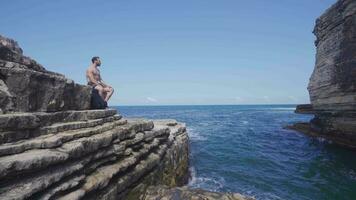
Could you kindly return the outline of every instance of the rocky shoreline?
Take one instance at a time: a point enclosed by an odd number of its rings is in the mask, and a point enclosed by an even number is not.
[[[216,193],[184,187],[178,187],[187,183],[189,176],[189,139],[185,124],[172,120],[127,119],[120,115],[116,109],[90,110],[91,98],[91,88],[74,82],[63,75],[49,71],[32,59],[23,55],[23,51],[14,40],[0,36],[0,193],[0,199],[40,199],[44,200],[55,199],[105,199],[109,200],[126,199],[233,199],[240,200],[248,198],[238,194],[222,193]]]
[[[48,71],[36,61],[23,55],[23,51],[15,40],[0,36],[0,199],[142,199],[231,199],[240,200],[252,198],[234,193],[220,193],[190,188],[185,185],[189,178],[189,138],[185,124],[169,119],[160,120],[128,119],[120,115],[116,109],[90,110],[91,87],[78,84],[61,74]],[[314,32],[317,38],[315,44],[317,49],[316,64],[308,87],[311,104],[297,106],[295,113],[310,114],[316,116],[308,123],[297,123],[288,127],[313,137],[321,137],[348,148],[356,149],[356,69],[356,0],[339,0],[317,20]]]

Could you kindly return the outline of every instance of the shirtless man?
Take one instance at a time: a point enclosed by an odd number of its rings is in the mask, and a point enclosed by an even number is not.
[[[88,84],[98,90],[99,95],[102,97],[105,102],[108,102],[114,91],[114,89],[110,86],[103,82],[102,78],[101,80],[100,72],[98,68],[101,64],[100,58],[98,57],[93,57],[92,59],[92,63],[87,70],[86,73],[87,80]]]

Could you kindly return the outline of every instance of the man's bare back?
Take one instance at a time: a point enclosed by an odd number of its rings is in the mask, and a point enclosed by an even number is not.
[[[92,63],[88,68],[86,72],[86,76],[88,84],[96,89],[105,102],[107,102],[113,94],[114,90],[111,86],[107,85],[102,79],[100,75],[100,71],[98,68],[101,64],[100,58],[98,57],[93,57],[92,59]]]

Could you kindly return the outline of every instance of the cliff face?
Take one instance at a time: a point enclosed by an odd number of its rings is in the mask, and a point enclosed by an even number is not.
[[[310,95],[310,99],[314,109],[319,110],[330,110],[339,111],[348,110],[355,110],[356,106],[356,34],[356,1],[352,0],[340,0],[324,13],[316,22],[314,33],[317,37],[315,44],[317,48],[316,63],[308,88]]]
[[[308,87],[312,106],[315,117],[311,122],[311,128],[305,127],[302,129],[309,129],[308,133],[317,136],[322,136],[335,141],[337,143],[350,147],[356,147],[356,52],[356,0],[339,0],[320,17],[316,22],[314,33],[317,38],[315,42],[317,50],[315,67],[310,79]]]
[[[15,41],[0,35],[0,113],[6,113],[15,111],[20,112],[49,111],[76,110],[80,110],[89,109],[90,103],[91,90],[90,87],[77,84],[58,73],[48,71],[42,66],[32,59],[23,55],[23,51]]]

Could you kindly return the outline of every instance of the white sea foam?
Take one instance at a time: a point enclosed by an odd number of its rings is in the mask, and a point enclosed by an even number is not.
[[[262,193],[261,195],[257,195],[255,196],[256,200],[267,200],[265,199],[272,200],[281,200],[283,199],[275,194],[271,193],[266,192],[268,193]]]
[[[327,141],[326,139],[321,137],[317,137],[316,139],[320,142],[323,143]]]
[[[352,180],[356,180],[356,175],[355,171],[351,170],[350,169],[349,176]]]
[[[190,140],[193,141],[206,141],[207,139],[207,138],[203,136],[197,131],[196,132],[193,128],[189,128],[189,126],[187,129],[189,137]]]
[[[247,125],[245,124],[249,124],[249,122],[244,120],[240,122],[242,122],[242,124]]]
[[[193,185],[196,183],[196,171],[194,167],[192,165],[190,168],[189,166],[189,171],[191,176],[189,181],[188,185],[192,186]]]
[[[188,186],[195,188],[202,188],[211,191],[215,191],[213,192],[219,191],[224,187],[225,183],[225,181],[223,177],[219,177],[219,178],[211,176],[212,177],[201,177],[197,176],[196,171],[194,167],[190,167],[189,172],[190,170],[191,178],[189,181]]]

